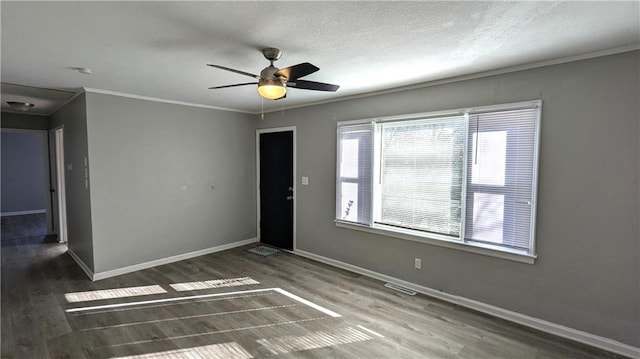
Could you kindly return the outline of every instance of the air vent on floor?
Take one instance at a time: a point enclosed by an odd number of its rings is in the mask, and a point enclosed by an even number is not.
[[[414,291],[404,287],[400,286],[396,284],[390,283],[385,283],[384,286],[386,287],[405,294],[412,295],[412,296],[417,294],[418,293]]]

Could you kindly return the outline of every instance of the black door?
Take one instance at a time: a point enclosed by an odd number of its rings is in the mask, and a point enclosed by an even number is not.
[[[259,140],[260,152],[260,242],[293,251],[293,131],[260,134]]]

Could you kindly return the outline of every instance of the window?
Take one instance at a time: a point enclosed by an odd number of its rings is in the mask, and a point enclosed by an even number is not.
[[[340,224],[352,224],[393,235],[397,233],[408,239],[434,241],[534,257],[535,199],[540,102],[536,101],[438,114],[424,114],[371,120],[358,123],[340,123],[338,127],[336,211],[336,221]]]

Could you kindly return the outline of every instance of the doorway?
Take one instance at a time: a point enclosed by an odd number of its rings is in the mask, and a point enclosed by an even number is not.
[[[42,241],[49,233],[48,220],[51,215],[50,203],[47,195],[49,186],[48,167],[48,153],[46,131],[21,129],[2,128],[1,151],[2,157],[1,164],[2,184],[1,203],[1,230],[0,237],[3,247],[10,246],[20,243],[29,243]]]
[[[57,225],[58,231],[58,242],[63,243],[67,243],[67,222],[66,197],[64,165],[65,161],[64,156],[64,130],[62,126],[54,130],[55,148],[55,162],[56,174],[55,172],[57,189],[54,193],[57,193],[56,198],[57,205],[56,207],[58,215],[58,221]]]
[[[257,151],[258,217],[257,227],[259,241],[265,244],[292,251],[295,247],[295,127],[287,127],[285,128],[264,129],[257,131]]]

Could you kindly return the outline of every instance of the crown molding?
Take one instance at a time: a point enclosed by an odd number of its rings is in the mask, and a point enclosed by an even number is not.
[[[109,95],[128,98],[141,100],[186,106],[193,107],[202,108],[232,112],[251,114],[255,114],[253,112],[230,108],[215,106],[180,101],[160,98],[147,96],[138,95],[115,91],[98,89],[94,88],[83,87],[84,92],[89,93],[93,93]]]

